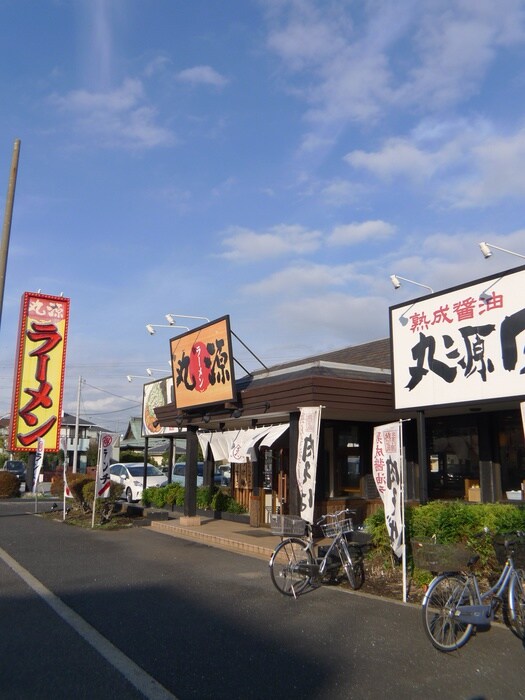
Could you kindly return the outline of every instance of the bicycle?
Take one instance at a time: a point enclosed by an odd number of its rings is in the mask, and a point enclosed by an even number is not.
[[[275,549],[269,561],[271,579],[275,586],[282,594],[296,598],[308,588],[328,581],[337,582],[342,567],[352,589],[357,590],[364,584],[363,547],[370,538],[367,534],[354,530],[352,520],[348,515],[355,512],[347,509],[330,514],[325,514],[315,524],[320,526],[324,536],[332,538],[330,545],[324,548],[318,546],[318,556],[316,556],[312,525],[297,516],[271,514],[272,533],[285,537]]]
[[[499,607],[503,607],[504,621],[519,638],[525,639],[525,574],[521,567],[525,567],[525,534],[517,532],[493,538],[493,544],[498,561],[503,567],[497,581],[482,593],[473,567],[479,559],[478,555],[459,545],[440,545],[436,543],[413,542],[414,561],[418,567],[440,572],[431,582],[423,598],[422,609],[424,629],[434,647],[443,652],[455,651],[466,644],[476,627],[489,628]],[[491,535],[486,530],[485,535]]]

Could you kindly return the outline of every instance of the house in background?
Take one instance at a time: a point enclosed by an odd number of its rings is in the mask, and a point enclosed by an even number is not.
[[[87,465],[87,454],[91,439],[98,443],[99,436],[101,432],[109,432],[104,428],[97,425],[92,422],[79,417],[78,424],[77,460],[76,471],[85,473]],[[76,416],[68,413],[64,413],[61,418],[60,441],[61,447],[65,439],[66,443],[66,463],[69,467],[73,467],[75,448],[75,437],[77,420]],[[12,455],[9,446],[10,417],[0,419],[0,454]],[[116,449],[116,459],[119,459],[118,446]]]
[[[173,461],[175,462],[180,454],[185,454],[186,450],[186,439],[160,438],[156,438],[148,437],[148,462],[159,466],[162,462],[162,456],[169,450],[170,444],[170,440],[173,440]],[[141,455],[142,460],[145,447],[145,439],[142,435],[142,417],[131,417],[126,431],[122,436],[120,442],[120,451],[126,450],[135,451]]]
[[[87,454],[91,439],[98,443],[99,435],[103,432],[111,432],[106,429],[91,422],[78,417],[78,433],[77,460],[76,471],[85,473],[87,465]],[[64,413],[61,420],[60,441],[66,440],[66,464],[71,467],[73,466],[75,447],[75,437],[77,418],[76,416],[68,413]],[[114,457],[118,461],[119,455],[117,446],[114,450]]]

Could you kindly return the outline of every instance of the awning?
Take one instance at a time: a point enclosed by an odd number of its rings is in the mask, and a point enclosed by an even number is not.
[[[232,463],[243,463],[248,460],[255,461],[255,444],[262,439],[261,446],[269,447],[288,429],[289,423],[282,424],[235,430],[213,432],[209,431],[201,431],[197,433],[202,452],[205,456],[209,445],[215,461],[228,461]]]

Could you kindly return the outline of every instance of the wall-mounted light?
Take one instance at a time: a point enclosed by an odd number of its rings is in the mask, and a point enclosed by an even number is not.
[[[432,294],[434,290],[429,286],[394,274],[389,277],[395,289],[398,289],[401,285],[400,280],[428,289]]]
[[[210,319],[206,317],[198,316],[185,315],[169,313],[164,316],[170,325],[175,325],[176,323],[175,319],[177,318],[192,319],[205,320],[206,322],[210,322]]]
[[[139,375],[127,375],[127,378],[128,382],[132,382],[132,379],[137,378],[148,379],[148,377]]]
[[[162,328],[171,328],[173,331],[173,326],[171,325],[149,324],[146,324],[146,328],[147,332],[151,335],[155,335],[155,328],[161,327]],[[186,330],[190,330],[190,328],[186,326],[182,326],[178,325],[176,329],[177,331],[182,329]]]
[[[168,371],[159,369],[151,368],[147,368],[146,371],[149,376],[153,376],[152,375],[153,372],[157,372],[165,374]],[[171,365],[170,366],[171,368]]]
[[[236,419],[241,417],[243,413],[243,410],[238,408],[233,411],[232,410],[231,416]]]
[[[496,245],[485,242],[480,242],[479,245],[481,251],[485,259],[487,259],[492,256],[491,248],[516,256],[516,257],[525,258],[525,255],[520,254],[498,246]]]

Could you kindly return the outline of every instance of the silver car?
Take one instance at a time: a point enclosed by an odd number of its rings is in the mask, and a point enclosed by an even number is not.
[[[115,483],[120,484],[124,487],[123,496],[129,503],[140,500],[142,495],[143,487],[144,463],[118,463],[110,466],[110,480]],[[146,487],[159,486],[167,485],[168,481],[165,475],[160,469],[153,465],[147,463],[146,468]]]

